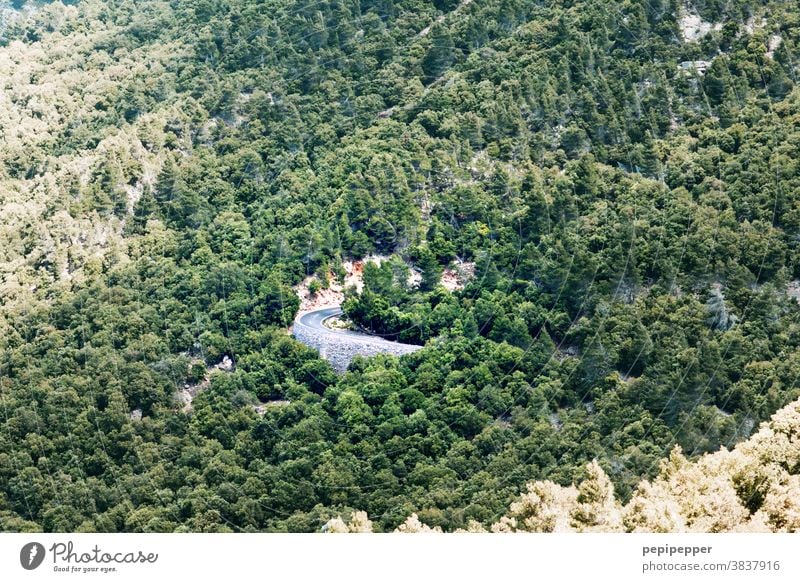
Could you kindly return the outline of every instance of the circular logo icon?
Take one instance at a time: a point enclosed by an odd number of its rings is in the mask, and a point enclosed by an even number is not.
[[[20,562],[23,568],[27,570],[33,570],[40,566],[45,557],[45,549],[43,545],[37,542],[30,542],[23,546],[20,552]]]

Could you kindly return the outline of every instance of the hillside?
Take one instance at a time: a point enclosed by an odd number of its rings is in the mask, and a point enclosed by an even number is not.
[[[750,438],[732,449],[704,455],[693,462],[688,461],[677,446],[661,464],[659,473],[653,481],[641,481],[629,502],[623,506],[615,499],[613,485],[601,467],[595,461],[586,466],[587,478],[575,486],[563,487],[549,481],[527,483],[527,490],[490,529],[494,533],[541,532],[796,532],[800,525],[800,402],[796,402],[779,411]],[[329,521],[322,529],[330,533],[364,533],[372,531],[372,526],[365,512],[355,512],[347,523],[340,516]],[[430,532],[435,530],[420,521],[415,513],[394,531],[406,533]],[[471,522],[465,531],[487,533],[481,523]]]
[[[800,403],[796,402],[780,411],[754,435],[733,449],[704,455],[694,462],[688,461],[677,447],[661,464],[659,473],[655,480],[640,483],[630,501],[623,506],[613,498],[613,487],[599,465],[587,466],[588,478],[575,488],[560,488],[549,482],[529,483],[527,493],[511,507],[509,513],[492,527],[492,531],[623,531],[646,532],[796,532],[800,527],[798,470],[800,466]]]
[[[800,397],[800,251],[800,171],[799,6],[778,0],[551,0],[197,0],[82,0],[0,3],[0,392],[0,531],[317,531],[333,517],[364,510],[376,531],[393,531],[411,515],[434,529],[524,527],[527,482],[545,483],[568,515],[576,511],[573,482],[602,481],[604,521],[630,529],[629,509],[677,495],[669,466],[705,467],[719,474],[738,469],[742,453],[716,453],[746,440],[763,421]],[[337,300],[354,326],[392,340],[426,347],[406,356],[356,359],[343,375],[287,332],[310,290]],[[776,487],[744,503],[752,528],[792,529],[791,511]],[[726,524],[710,525],[681,506],[671,517],[642,517],[642,527],[732,529],[747,520],[738,508]],[[360,264],[359,289],[347,288]]]

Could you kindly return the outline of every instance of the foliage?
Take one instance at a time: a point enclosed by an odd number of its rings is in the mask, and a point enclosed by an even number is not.
[[[613,488],[605,472],[595,460],[586,466],[586,478],[577,486],[562,487],[550,481],[528,482],[527,490],[491,528],[492,532],[568,532],[583,531],[606,532],[796,532],[799,526],[798,469],[800,465],[800,449],[797,436],[800,425],[800,403],[796,402],[780,411],[754,435],[731,451],[725,450],[703,456],[693,462],[686,459],[679,447],[675,447],[668,458],[661,462],[659,474],[654,481],[642,481],[628,504],[624,506],[614,499]],[[413,514],[394,531],[404,533],[437,532]],[[340,518],[329,522],[331,528],[338,527],[340,532],[365,531],[363,524],[369,523],[365,514],[355,512],[350,527],[339,525]],[[486,532],[478,522],[471,522],[465,531]]]
[[[677,442],[690,458],[735,445],[778,409],[799,397],[800,307],[787,291],[800,276],[799,88],[795,87],[800,20],[796,4],[776,1],[703,3],[701,17],[724,25],[693,41],[683,37],[676,0],[575,1],[489,0],[458,5],[450,1],[252,0],[193,2],[84,0],[68,7],[57,1],[6,17],[0,43],[0,203],[5,211],[0,236],[0,530],[11,531],[317,531],[331,519],[363,509],[377,531],[431,527],[449,531],[492,527],[540,529],[734,529],[745,519],[739,508],[726,517],[667,477],[658,465]],[[427,347],[406,357],[358,359],[344,376],[286,333],[300,305],[293,287],[314,273],[341,277],[341,264],[376,252],[392,258],[364,272],[365,290],[348,294],[343,308],[360,328]],[[794,529],[795,474],[763,489],[752,466],[735,485],[716,488],[709,502],[736,500],[771,529]],[[475,276],[462,290],[447,291],[442,273],[458,262],[475,263]],[[332,529],[367,527],[361,516]],[[724,470],[724,453],[701,467]]]

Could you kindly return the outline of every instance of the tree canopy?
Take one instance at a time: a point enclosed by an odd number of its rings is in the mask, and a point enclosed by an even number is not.
[[[484,0],[468,3],[434,0],[237,0],[233,1],[83,0],[0,4],[0,205],[0,531],[318,531],[336,517],[364,510],[375,531],[393,531],[415,513],[418,523],[448,531],[529,518],[518,496],[549,496],[588,528],[629,526],[608,509],[646,503],[641,479],[655,479],[676,443],[689,459],[737,444],[777,410],[800,397],[800,307],[796,299],[800,269],[800,91],[797,84],[800,7],[779,0],[695,2],[692,9],[675,0]],[[347,291],[343,309],[355,325],[385,337],[426,346],[405,357],[358,358],[342,376],[286,332],[300,306],[295,287],[314,274],[325,284],[341,275],[341,264],[375,254],[389,259],[365,270],[363,292]],[[753,492],[750,514],[779,508],[782,492]],[[465,263],[475,268],[462,287],[445,286],[445,276]],[[707,32],[686,29],[683,17],[693,9]],[[329,528],[367,529],[366,515]],[[539,513],[534,518],[557,529],[564,520]]]

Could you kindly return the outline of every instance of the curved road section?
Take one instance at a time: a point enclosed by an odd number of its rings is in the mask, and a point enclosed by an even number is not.
[[[354,356],[371,356],[379,354],[390,354],[398,356],[420,350],[422,346],[401,343],[366,334],[348,330],[331,329],[324,325],[325,321],[342,314],[342,310],[338,307],[329,307],[307,312],[301,312],[295,319],[292,332],[297,340],[319,351],[321,356],[329,361],[335,370],[342,373],[346,370]]]

